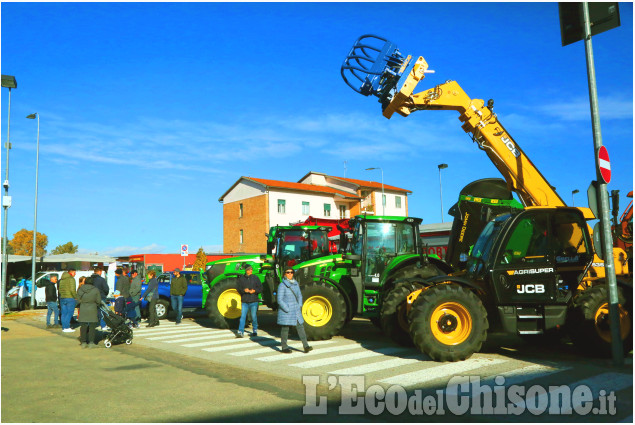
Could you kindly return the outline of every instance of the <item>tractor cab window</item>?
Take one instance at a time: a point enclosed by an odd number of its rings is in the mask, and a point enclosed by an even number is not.
[[[311,252],[311,258],[315,258],[321,256],[329,254],[329,244],[327,232],[318,230],[319,231],[311,231],[311,243],[312,247]]]
[[[409,254],[415,253],[415,235],[414,228],[411,224],[405,223],[396,223],[368,222],[367,226],[366,235],[367,239],[366,244],[365,274],[367,283],[378,283],[381,275],[389,263],[396,255]]]
[[[514,229],[505,246],[500,259],[500,264],[523,264],[544,262],[548,260],[547,256],[549,252],[547,215],[541,214],[523,218],[517,222]]]
[[[352,240],[350,250],[351,254],[362,255],[363,251],[364,243],[363,244],[364,239],[363,230],[361,223],[357,222],[354,227],[353,232]]]
[[[284,268],[287,267],[293,266],[302,261],[309,259],[309,254],[310,250],[309,243],[310,240],[308,231],[298,229],[300,230],[286,231],[284,234],[278,241],[278,246],[276,249],[276,253],[279,257]]]
[[[509,219],[510,215],[509,214],[505,214],[489,222],[483,230],[471,250],[467,265],[467,270],[474,275],[480,275],[485,269],[485,265],[489,260],[492,253],[492,249],[494,245],[494,241],[497,240],[505,222]]]

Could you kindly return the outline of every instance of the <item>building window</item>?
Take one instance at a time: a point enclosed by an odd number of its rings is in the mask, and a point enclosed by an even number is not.
[[[242,218],[243,216],[244,211],[243,206],[243,205],[244,204],[240,203],[239,208],[239,217]]]
[[[386,204],[386,195],[384,195],[386,194],[382,195],[382,206],[384,206],[385,208]]]
[[[395,207],[397,208],[401,208],[401,198],[400,196],[396,196],[395,199]]]
[[[284,214],[286,211],[286,201],[283,199],[278,199],[278,213],[280,214]]]
[[[243,235],[243,231],[241,228],[240,233],[240,244],[243,244],[244,240]]]
[[[305,201],[303,201],[302,204],[302,214],[305,215],[310,215],[310,203]]]
[[[326,217],[330,217],[331,215],[331,204],[326,204],[325,202],[324,207],[324,216]]]
[[[346,218],[346,206],[344,205],[340,205],[339,208],[339,213],[340,219],[342,219]]]

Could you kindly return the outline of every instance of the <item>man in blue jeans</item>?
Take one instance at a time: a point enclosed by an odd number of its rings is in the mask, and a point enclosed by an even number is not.
[[[176,312],[176,318],[175,325],[181,324],[183,303],[183,298],[187,290],[187,281],[185,276],[181,275],[179,267],[173,271],[174,276],[171,281],[171,285],[170,289],[172,309]]]
[[[258,323],[257,320],[257,312],[259,304],[258,294],[262,293],[262,285],[258,277],[253,275],[253,270],[251,265],[247,265],[245,268],[245,275],[238,278],[238,290],[241,295],[241,316],[239,324],[239,328],[236,337],[241,339],[244,335],[244,331],[247,314],[249,311],[252,319],[252,336],[257,336]]]
[[[63,332],[73,332],[76,330],[71,327],[70,322],[75,310],[76,302],[76,282],[75,278],[76,270],[71,268],[63,273],[59,285],[59,295],[61,311],[61,320]]]
[[[60,324],[58,302],[58,291],[57,284],[58,276],[54,274],[50,275],[50,280],[46,279],[42,279],[45,286],[45,298],[47,306],[47,319],[46,317],[47,328],[57,328],[61,327]],[[54,319],[54,325],[50,321],[51,315],[53,315]]]

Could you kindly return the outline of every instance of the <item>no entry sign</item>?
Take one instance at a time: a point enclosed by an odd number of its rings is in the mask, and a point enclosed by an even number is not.
[[[598,151],[597,158],[597,165],[599,169],[602,178],[605,184],[609,183],[611,179],[611,169],[608,151],[604,146],[601,146]]]

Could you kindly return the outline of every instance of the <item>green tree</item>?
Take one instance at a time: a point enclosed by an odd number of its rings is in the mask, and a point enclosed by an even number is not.
[[[29,231],[25,229],[22,229],[13,235],[13,239],[7,242],[15,255],[32,255],[33,245],[33,231]],[[42,256],[46,254],[46,247],[48,244],[48,236],[37,231],[36,242],[36,256]]]
[[[74,245],[74,244],[70,241],[64,244],[56,246],[54,249],[51,253],[53,255],[68,253],[77,253],[78,249],[78,245]]]
[[[193,270],[196,271],[204,270],[207,262],[207,256],[202,247],[197,251],[196,256],[196,260],[193,265]]]

